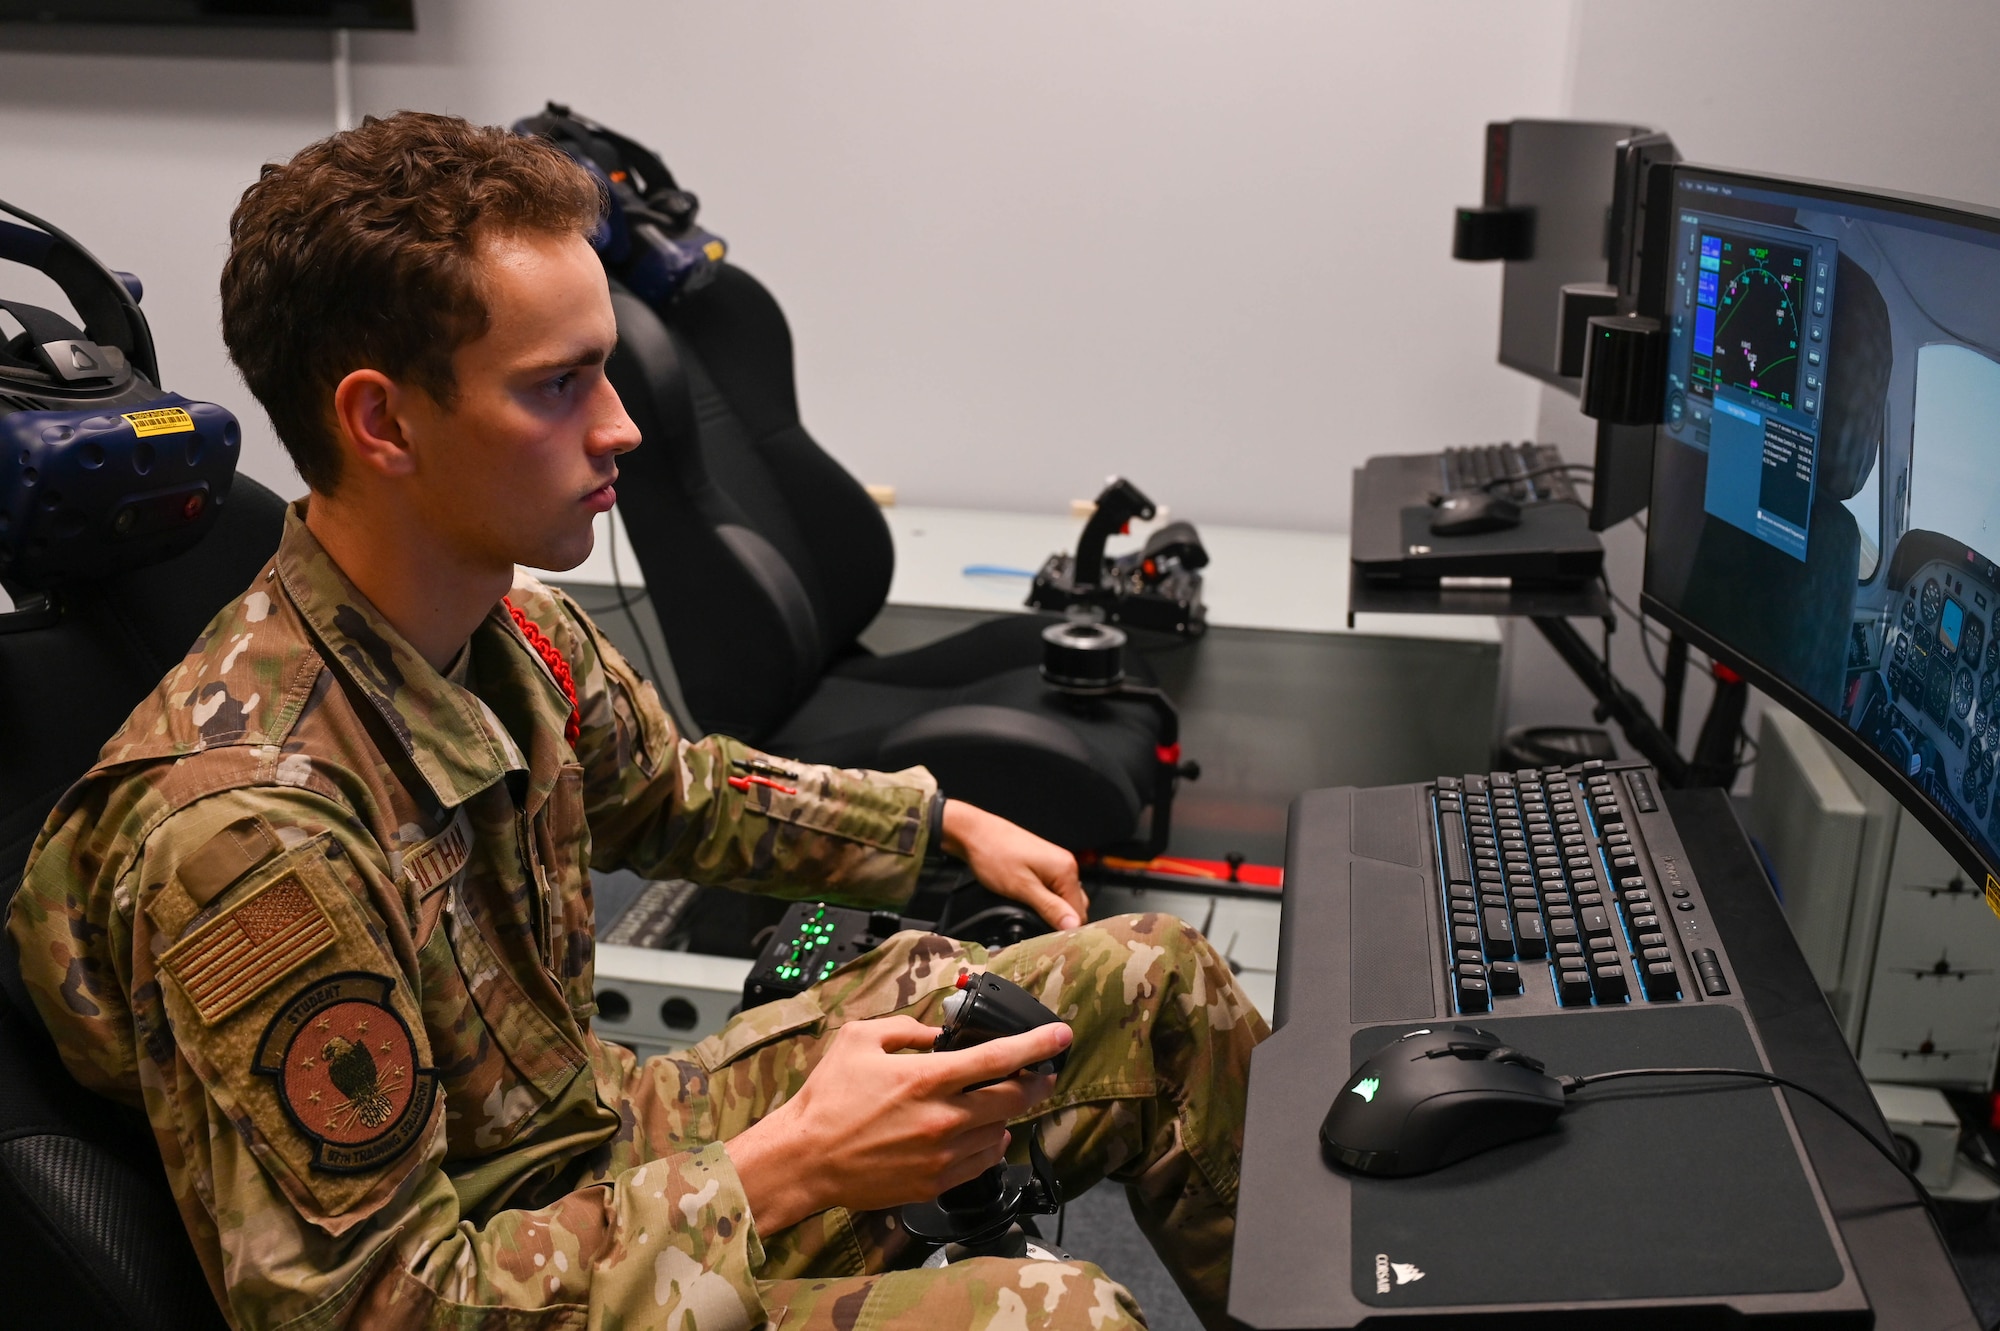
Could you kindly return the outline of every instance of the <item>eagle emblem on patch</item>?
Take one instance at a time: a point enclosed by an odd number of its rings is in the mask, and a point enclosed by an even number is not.
[[[428,1121],[435,1092],[436,1070],[419,1066],[415,1041],[405,1021],[389,1004],[395,980],[366,972],[348,972],[319,979],[291,998],[272,1019],[260,1041],[252,1069],[274,1079],[279,1100],[295,1126],[314,1144],[313,1168],[334,1173],[363,1173],[398,1157],[415,1144]]]

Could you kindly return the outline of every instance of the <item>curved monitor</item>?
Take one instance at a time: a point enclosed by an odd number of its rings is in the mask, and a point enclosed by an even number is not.
[[[1644,593],[1646,611],[1733,666],[1864,764],[1976,877],[2000,895],[2000,809],[1994,799],[2000,740],[2000,336],[2000,214],[1975,207],[1683,165],[1674,169],[1665,423],[1658,429]]]

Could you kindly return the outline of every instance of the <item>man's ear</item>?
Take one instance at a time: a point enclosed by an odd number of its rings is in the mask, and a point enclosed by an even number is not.
[[[333,412],[336,429],[352,463],[387,478],[410,475],[416,467],[410,440],[406,438],[403,417],[410,391],[376,369],[358,369],[347,374],[333,392]]]

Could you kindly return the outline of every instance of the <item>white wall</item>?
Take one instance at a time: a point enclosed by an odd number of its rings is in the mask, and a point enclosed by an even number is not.
[[[909,502],[1048,509],[1093,492],[1106,473],[1124,470],[1186,517],[1281,526],[1345,528],[1349,470],[1370,453],[1525,434],[1535,420],[1533,386],[1493,364],[1498,271],[1448,259],[1450,208],[1476,199],[1483,122],[1558,111],[1570,24],[1569,0],[1407,5],[1109,0],[746,2],[420,0],[418,34],[356,34],[356,106],[365,113],[421,106],[506,122],[555,97],[659,147],[744,265],[776,290],[794,323],[806,423],[864,480],[895,482]],[[332,96],[322,37],[13,32],[0,34],[0,194],[48,211],[115,265],[143,273],[172,388],[217,397],[256,416],[221,354],[214,291],[230,204],[263,159],[286,154],[331,126]],[[246,470],[291,492],[298,484],[259,419]]]

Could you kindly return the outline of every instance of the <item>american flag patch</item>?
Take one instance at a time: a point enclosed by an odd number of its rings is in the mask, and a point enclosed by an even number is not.
[[[204,1023],[212,1024],[235,1012],[299,966],[332,944],[337,936],[334,925],[309,889],[295,873],[273,880],[180,940],[162,958],[162,967],[176,981]]]

